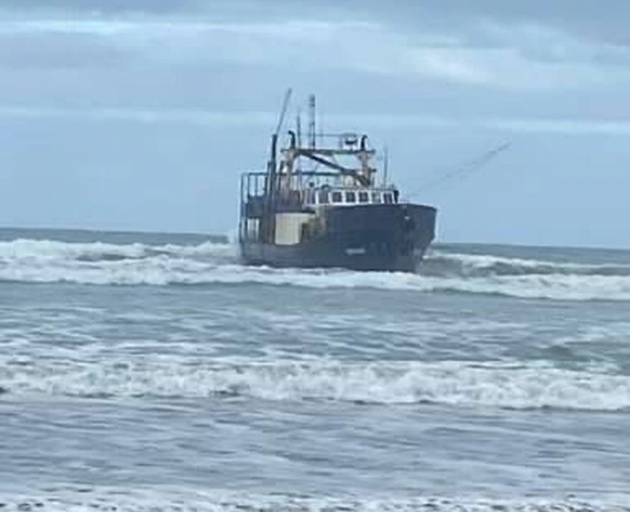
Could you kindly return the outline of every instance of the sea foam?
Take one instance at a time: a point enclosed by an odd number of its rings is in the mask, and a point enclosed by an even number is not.
[[[242,265],[235,244],[168,245],[156,246],[142,244],[70,243],[51,241],[17,240],[10,242],[0,242],[0,281],[34,283],[72,283],[94,285],[222,285],[254,284],[276,286],[295,286],[318,289],[333,288],[365,288],[382,290],[497,295],[529,299],[542,299],[576,301],[599,300],[630,301],[630,265],[565,263],[558,262],[432,251],[415,274],[388,272],[355,272],[338,269],[275,269]]]
[[[571,410],[613,411],[630,409],[630,376],[594,371],[593,367],[580,370],[566,370],[543,364],[443,362],[394,362],[346,363],[330,361],[213,362],[171,357],[147,358],[138,362],[121,361],[93,362],[59,361],[15,361],[5,357],[0,367],[0,386],[6,393],[90,397],[164,397],[258,399],[273,401],[300,401],[307,400],[383,404],[439,404],[455,407],[491,407],[515,409],[553,408]]]

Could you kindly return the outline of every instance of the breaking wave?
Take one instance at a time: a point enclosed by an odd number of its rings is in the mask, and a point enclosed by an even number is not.
[[[69,490],[45,493],[41,496],[17,495],[0,496],[0,507],[7,512],[20,512],[38,510],[45,512],[51,511],[78,512],[85,511],[100,512],[186,512],[190,511],[201,512],[378,512],[560,512],[628,512],[630,505],[626,496],[613,496],[593,501],[570,497],[559,500],[538,498],[516,499],[494,499],[470,497],[454,498],[422,497],[411,498],[353,497],[319,497],[284,495],[280,494],[258,495],[251,493],[215,492],[153,490],[149,491],[93,490],[88,488],[77,491]]]
[[[252,398],[273,401],[330,401],[372,404],[439,404],[458,407],[493,407],[513,409],[531,409],[554,408],[568,410],[616,411],[630,409],[630,376],[613,374],[594,369],[571,371],[538,364],[440,362],[436,363],[408,362],[345,363],[316,361],[308,362],[198,362],[171,358],[139,362],[115,361],[103,363],[57,361],[20,361],[4,358],[0,367],[0,387],[3,392],[22,395],[37,394],[101,398],[120,397]]]
[[[497,276],[512,276],[535,275],[541,276],[558,275],[593,276],[605,277],[610,276],[630,276],[630,262],[626,264],[608,263],[596,264],[550,261],[532,259],[512,258],[490,255],[451,253],[442,253],[438,251],[431,257],[426,260],[422,270],[425,275],[455,275],[463,277],[477,278]]]
[[[236,246],[209,242],[198,245],[170,245],[156,246],[137,243],[125,245],[102,243],[69,243],[53,241],[16,240],[9,242],[0,242],[0,281],[43,283],[63,282],[96,285],[164,285],[237,284],[241,283],[300,286],[314,288],[359,288],[500,295],[522,298],[564,300],[630,300],[630,264],[589,264],[500,257],[496,256],[452,253],[435,250],[426,258],[417,274],[327,270],[273,269],[262,267],[249,267],[240,265]]]

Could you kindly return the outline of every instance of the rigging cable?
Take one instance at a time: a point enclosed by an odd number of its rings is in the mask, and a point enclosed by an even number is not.
[[[417,195],[420,191],[424,192],[427,190],[435,189],[456,178],[462,179],[480,169],[489,162],[501,153],[507,150],[512,144],[508,142],[497,147],[472,160],[467,162],[444,174],[428,180],[420,187],[408,195],[413,196]]]

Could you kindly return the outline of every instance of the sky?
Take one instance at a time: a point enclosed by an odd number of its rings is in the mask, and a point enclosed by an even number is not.
[[[535,0],[523,1],[487,0],[319,0],[13,0],[1,0],[0,11],[0,226],[234,233],[238,214],[238,181],[241,171],[263,168],[285,89],[293,88],[292,117],[311,92],[317,95],[318,125],[326,131],[365,131],[377,147],[388,147],[390,177],[410,199],[438,207],[438,241],[615,247],[630,248],[626,219],[630,218],[630,33],[627,29],[630,7],[628,0]],[[436,184],[434,178],[450,174],[506,142],[511,146],[473,174]]]

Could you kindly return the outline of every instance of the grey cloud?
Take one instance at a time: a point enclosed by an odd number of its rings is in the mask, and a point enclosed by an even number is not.
[[[120,63],[126,57],[126,52],[99,36],[91,34],[71,34],[57,33],[53,34],[27,33],[12,34],[0,33],[0,66],[21,69],[29,68],[34,69],[63,68],[106,68]]]
[[[608,0],[604,3],[593,0],[508,1],[502,0],[425,0],[418,2],[410,0],[402,1],[393,8],[377,0],[372,0],[371,9],[384,17],[401,21],[407,20],[409,24],[418,24],[425,23],[441,29],[454,24],[460,25],[484,19],[510,23],[519,22],[549,24],[569,29],[583,30],[607,38],[623,35],[627,33],[627,21],[630,17],[630,4],[625,0]]]
[[[393,22],[411,29],[434,29],[442,31],[449,28],[460,27],[474,20],[489,19],[501,22],[529,22],[551,24],[566,29],[583,31],[593,37],[601,37],[607,40],[628,41],[627,21],[630,17],[630,4],[625,0],[608,0],[604,3],[593,0],[556,0],[534,1],[478,0],[397,0],[393,3],[379,0],[347,0],[340,2],[329,0],[315,2],[311,0],[78,0],[8,0],[3,7],[16,10],[55,10],[69,12],[142,12],[160,14],[177,13],[211,17],[215,19],[237,19],[241,21],[286,18],[320,18],[334,17],[343,14],[358,20],[372,20]]]
[[[8,0],[3,7],[10,10],[54,11],[73,12],[141,12],[158,13],[181,12],[196,10],[199,6],[199,0]]]
[[[73,18],[66,20],[7,21],[0,28],[1,32],[16,39],[9,47],[19,47],[24,33],[32,33],[34,37],[50,35],[52,44],[61,35],[76,36],[75,49],[67,54],[87,52],[91,49],[84,39],[88,36],[100,37],[115,49],[124,50],[154,66],[180,69],[205,68],[209,71],[218,65],[270,66],[285,72],[302,72],[313,70],[340,72],[346,70],[375,74],[423,76],[427,79],[520,89],[537,88],[599,86],[607,82],[622,83],[630,80],[630,76],[625,65],[630,58],[630,50],[593,41],[579,39],[571,34],[542,26],[523,25],[505,26],[492,22],[478,23],[463,37],[453,29],[450,33],[429,33],[418,36],[399,33],[390,25],[341,19],[324,21],[298,20],[255,22],[218,22],[203,20],[109,19]],[[485,42],[481,47],[475,44],[475,38]],[[599,69],[604,65],[612,69]]]
[[[76,47],[69,54],[89,53],[91,45],[82,35],[109,35],[109,42],[99,41],[93,47],[96,59],[103,56],[108,63],[106,44],[112,45],[111,57],[124,49],[170,65],[211,66],[217,62],[292,67],[303,70],[309,66],[338,71],[347,68],[359,71],[403,74],[408,72],[479,84],[517,86],[527,83],[518,76],[520,69],[526,76],[539,75],[531,83],[569,84],[602,83],[597,67],[626,68],[630,58],[630,49],[611,39],[616,23],[630,15],[630,6],[611,0],[605,12],[594,16],[595,4],[584,0],[573,1],[569,10],[567,0],[550,0],[542,11],[540,3],[485,0],[473,3],[460,0],[429,0],[425,2],[400,2],[395,9],[383,9],[383,2],[360,3],[350,0],[337,6],[280,0],[265,2],[234,0],[228,3],[215,1],[198,4],[194,2],[124,2],[125,6],[152,14],[152,18],[105,17],[66,15],[71,21],[64,24],[63,17],[24,25],[23,29],[43,32],[77,34]],[[124,3],[99,1],[57,0],[55,4],[68,10],[102,5],[113,12]],[[603,26],[600,34],[594,29],[589,36],[578,29],[593,20]],[[20,47],[21,41],[9,45],[17,53],[36,60],[35,52]],[[157,14],[169,8],[186,15],[175,20]],[[42,6],[43,2],[28,1],[30,6]],[[529,62],[542,63],[528,70]],[[53,39],[51,52],[60,44]],[[613,81],[623,81],[623,77],[612,77]],[[569,67],[578,64],[573,74]]]

